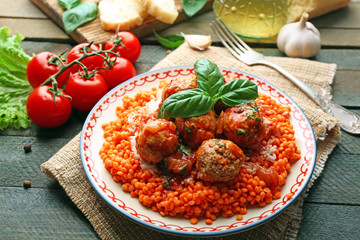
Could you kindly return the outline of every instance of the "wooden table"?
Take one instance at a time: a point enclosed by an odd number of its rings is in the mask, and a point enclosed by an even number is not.
[[[46,161],[79,132],[86,117],[86,113],[74,111],[69,121],[62,127],[50,130],[40,128],[34,125],[25,130],[8,129],[0,133],[0,239],[98,239],[97,235],[83,214],[76,207],[58,183],[41,172],[40,165]],[[342,131],[342,140],[330,155],[323,172],[312,188],[304,203],[303,218],[297,239],[360,239],[360,138]],[[336,63],[338,68],[333,85],[333,100],[360,115],[360,1],[353,1],[345,8],[312,20],[321,32],[323,48],[314,60],[329,63]],[[7,26],[14,31],[20,31],[27,39],[21,44],[28,54],[46,51],[61,53],[70,49],[76,43],[28,0],[1,0],[0,17],[0,26]],[[138,73],[145,72],[166,56],[166,50],[157,44],[154,37],[141,38],[143,46],[141,56],[135,65]],[[207,24],[213,16],[210,12],[177,25],[160,33],[164,35],[181,32],[198,34],[197,29],[202,29],[202,34],[213,34]],[[254,44],[258,51],[271,56],[283,56],[273,44]],[[32,144],[32,152],[25,154],[23,148],[26,143]],[[25,179],[31,180],[32,188],[24,189],[22,185]],[[217,42],[217,37],[212,37]]]

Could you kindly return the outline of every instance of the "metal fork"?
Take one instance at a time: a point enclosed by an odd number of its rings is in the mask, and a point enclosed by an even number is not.
[[[346,131],[353,134],[360,134],[360,117],[352,112],[333,102],[324,97],[315,91],[291,74],[279,66],[265,59],[263,55],[253,50],[243,41],[227,27],[221,19],[218,18],[211,22],[210,26],[220,39],[223,45],[239,60],[250,66],[255,65],[266,65],[278,71],[286,77],[302,90],[322,108],[328,113],[340,120],[340,127]]]

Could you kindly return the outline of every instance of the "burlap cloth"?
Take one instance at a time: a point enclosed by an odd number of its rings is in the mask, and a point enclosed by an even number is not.
[[[41,169],[50,177],[56,179],[79,209],[83,212],[93,226],[100,238],[105,239],[171,239],[175,237],[142,226],[129,220],[113,209],[95,192],[84,173],[79,154],[79,142],[80,136],[79,134],[50,159],[41,165]],[[218,47],[212,47],[202,52],[192,50],[184,43],[156,65],[153,69],[186,64],[193,64],[196,59],[207,58],[220,66],[242,70],[266,80],[283,90],[297,102],[310,120],[317,138],[317,161],[314,173],[308,186],[308,190],[315,180],[321,173],[329,154],[340,140],[340,131],[337,120],[327,114],[294,85],[276,71],[264,66],[257,66],[249,67],[235,59],[226,49]],[[296,237],[301,222],[303,201],[306,191],[285,211],[280,215],[272,220],[253,229],[233,235],[223,237],[220,239],[292,239]],[[336,64],[327,64],[309,60],[280,57],[268,57],[269,60],[281,66],[303,81],[321,94],[331,97],[331,85],[336,71]]]

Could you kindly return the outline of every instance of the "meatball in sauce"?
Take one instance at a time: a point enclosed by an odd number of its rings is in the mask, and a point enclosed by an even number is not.
[[[205,181],[214,182],[224,182],[232,180],[239,173],[241,165],[245,160],[245,156],[242,150],[235,144],[231,140],[215,139],[211,139],[203,142],[202,144],[195,153],[196,159],[196,166],[199,172],[199,177]]]
[[[215,136],[215,132],[217,125],[217,120],[215,115],[211,109],[208,113],[198,116],[186,118],[175,118],[175,124],[184,143],[193,149],[197,148],[201,145],[203,141],[214,138]]]
[[[258,106],[253,102],[251,103],[226,109],[223,115],[223,132],[225,136],[236,144],[241,147],[248,148],[256,148],[263,138],[264,130],[262,118],[258,110]]]
[[[171,81],[167,87],[165,87],[162,93],[162,102],[164,101],[170,96],[176,93],[181,91],[190,89],[194,89],[198,87],[196,75],[193,75],[187,78],[176,78]]]
[[[158,119],[154,120],[149,120],[140,132],[136,139],[136,148],[141,158],[145,161],[153,163],[157,163],[161,161],[162,157],[166,157],[170,155],[176,151],[178,144],[178,140],[176,132],[176,126],[173,122],[162,119]]]

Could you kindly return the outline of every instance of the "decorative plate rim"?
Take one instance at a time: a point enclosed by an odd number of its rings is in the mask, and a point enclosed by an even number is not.
[[[86,167],[89,167],[84,154],[84,141],[89,122],[101,104],[103,104],[105,100],[111,96],[123,86],[136,79],[140,79],[141,77],[155,73],[187,68],[193,69],[193,65],[178,65],[180,66],[167,67],[145,72],[134,77],[120,84],[111,90],[99,100],[89,113],[84,123],[81,133],[79,146],[80,148],[80,155],[83,168],[87,178],[98,195],[115,210],[129,219],[149,228],[170,234],[181,236],[200,237],[226,235],[247,230],[258,226],[278,216],[296,200],[306,188],[314,171],[317,157],[317,147],[315,135],[310,122],[301,108],[293,99],[282,90],[272,84],[261,78],[240,70],[219,66],[219,70],[230,72],[244,74],[252,78],[248,80],[259,80],[265,84],[260,84],[260,87],[268,84],[270,91],[275,90],[282,94],[279,96],[270,96],[273,98],[285,97],[299,110],[299,114],[304,118],[303,120],[309,126],[310,136],[308,136],[309,140],[314,142],[313,151],[307,162],[308,167],[307,172],[304,176],[308,176],[298,189],[296,191],[296,195],[284,202],[284,200],[274,205],[273,209],[278,205],[279,205],[275,212],[257,221],[229,229],[223,230],[217,230],[205,232],[201,232],[200,227],[197,232],[185,231],[180,231],[158,226],[145,221],[142,219],[137,218],[122,210],[102,192],[98,182],[92,178],[91,173]],[[196,224],[192,228],[196,229]],[[259,88],[259,82],[257,84]],[[286,196],[282,196],[283,199]],[[153,211],[150,208],[149,211]],[[260,215],[263,215],[265,212]]]

